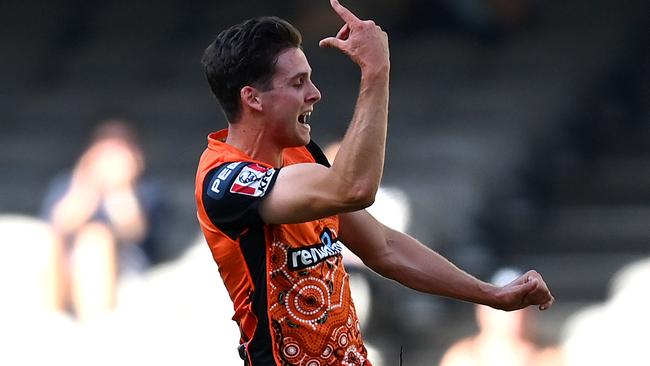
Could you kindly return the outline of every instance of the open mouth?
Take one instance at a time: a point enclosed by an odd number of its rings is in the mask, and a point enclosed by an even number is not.
[[[311,114],[311,110],[300,115],[298,118],[299,123],[304,124],[308,124],[310,119]]]

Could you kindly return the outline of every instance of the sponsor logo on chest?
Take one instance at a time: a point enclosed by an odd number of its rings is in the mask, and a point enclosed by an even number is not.
[[[342,243],[333,237],[329,229],[324,229],[324,230],[320,237],[321,242],[317,244],[307,246],[299,248],[290,248],[287,253],[288,257],[287,263],[290,270],[298,270],[315,265],[331,257],[340,255],[343,249]]]

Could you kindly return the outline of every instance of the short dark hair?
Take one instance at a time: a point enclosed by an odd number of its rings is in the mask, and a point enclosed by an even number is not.
[[[222,31],[206,49],[201,61],[203,69],[212,91],[218,100],[229,122],[234,122],[241,112],[240,91],[242,87],[248,85],[263,89],[270,89],[270,82],[274,72],[278,56],[283,50],[294,47],[301,48],[302,37],[299,31],[287,21],[277,17],[270,17],[266,16],[250,19]]]

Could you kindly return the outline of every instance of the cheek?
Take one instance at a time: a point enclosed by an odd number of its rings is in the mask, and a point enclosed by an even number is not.
[[[266,99],[264,102],[264,113],[267,120],[267,124],[272,124],[274,128],[290,125],[297,122],[298,115],[301,111],[303,105],[301,99],[293,93],[287,92],[278,92],[271,97]]]
[[[275,106],[272,110],[272,118],[277,120],[278,123],[284,123],[282,124],[291,123],[297,120],[297,114],[299,110],[299,107],[296,107],[291,104],[287,102],[279,102],[279,104]]]

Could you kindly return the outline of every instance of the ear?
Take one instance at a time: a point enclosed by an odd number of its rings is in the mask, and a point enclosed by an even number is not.
[[[243,105],[247,105],[247,106],[260,112],[263,110],[261,97],[257,89],[250,86],[244,86],[240,91],[240,99]]]

